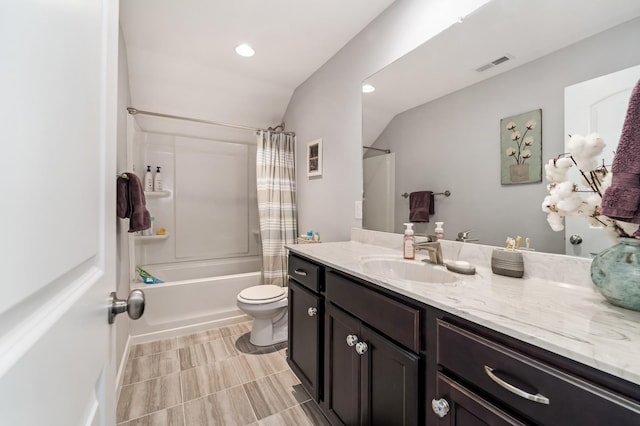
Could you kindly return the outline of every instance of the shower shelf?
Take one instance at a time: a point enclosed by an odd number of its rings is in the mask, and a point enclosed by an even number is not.
[[[160,235],[140,236],[134,236],[134,239],[141,242],[152,241],[164,240],[168,238],[169,234],[163,234],[165,235]]]
[[[144,191],[145,197],[146,198],[159,198],[168,197],[171,195],[171,191],[165,190],[161,191]]]

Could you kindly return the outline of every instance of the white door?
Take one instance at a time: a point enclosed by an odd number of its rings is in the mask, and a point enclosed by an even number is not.
[[[395,153],[364,158],[363,163],[363,228],[377,231],[390,232],[394,232],[395,186]]]
[[[620,137],[622,127],[628,106],[631,91],[640,78],[640,65],[574,85],[565,88],[565,136],[568,143],[568,134],[584,134],[596,132],[601,135],[606,144],[603,154],[603,158],[606,165],[610,166]],[[565,236],[566,254],[587,257],[592,257],[615,243],[602,229],[591,227],[584,218],[574,217],[567,217],[565,221]],[[572,244],[569,239],[573,235],[579,236],[582,240],[581,244]],[[572,170],[573,182],[580,182],[575,166]]]
[[[3,0],[0,5],[0,141],[2,148],[0,164],[0,399],[0,424],[38,426],[111,425],[115,423],[115,370],[112,330],[107,321],[107,302],[110,292],[115,290],[115,177],[118,16],[118,0]]]

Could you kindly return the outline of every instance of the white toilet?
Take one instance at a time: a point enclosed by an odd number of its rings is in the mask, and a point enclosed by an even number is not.
[[[287,309],[288,303],[286,288],[274,285],[259,285],[244,289],[237,295],[237,304],[238,308],[248,315],[254,318],[250,339],[251,344],[258,346],[266,346],[286,341],[288,337],[288,313]]]

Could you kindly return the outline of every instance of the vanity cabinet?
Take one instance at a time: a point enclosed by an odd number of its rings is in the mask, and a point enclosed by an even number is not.
[[[320,291],[322,287],[322,268],[304,259],[294,256],[289,256],[288,303],[288,349],[287,362],[299,379],[305,389],[316,402],[320,401],[322,394],[322,372],[323,336],[324,299]]]
[[[525,425],[640,426],[640,386],[630,382],[450,313],[443,309],[418,302],[405,293],[395,292],[322,264],[291,253],[289,260],[289,365],[333,425],[421,425],[434,426]]]
[[[440,425],[519,424],[596,426],[601,425],[631,426],[640,424],[640,404],[635,401],[564,370],[550,363],[540,361],[537,357],[523,353],[466,329],[442,320],[437,320],[437,340],[436,345],[438,369],[433,411]]]
[[[420,389],[420,357],[418,351],[420,310],[401,303],[334,272],[328,271],[326,276],[325,347],[325,368],[323,410],[333,425],[419,425],[421,417],[419,411]],[[416,352],[405,349],[395,341],[396,337],[413,348]]]

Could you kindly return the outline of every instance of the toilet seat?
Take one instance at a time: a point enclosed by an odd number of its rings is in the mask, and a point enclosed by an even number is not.
[[[259,285],[244,289],[238,294],[237,299],[243,303],[252,304],[266,304],[279,301],[286,297],[286,288],[274,285]]]

